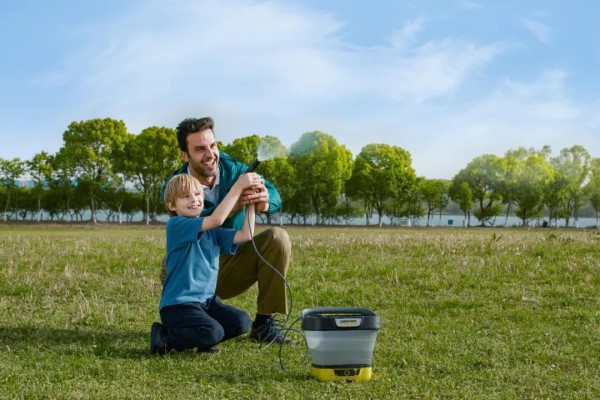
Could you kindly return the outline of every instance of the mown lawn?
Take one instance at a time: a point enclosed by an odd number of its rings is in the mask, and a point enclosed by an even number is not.
[[[291,318],[298,318],[302,309],[321,306],[356,306],[373,309],[383,320],[374,353],[373,380],[364,383],[322,382],[311,377],[309,362],[302,363],[303,345],[283,350],[286,371],[279,367],[279,347],[263,348],[244,338],[222,344],[216,356],[187,352],[161,357],[148,355],[150,323],[158,319],[157,305],[160,297],[159,266],[164,249],[164,230],[160,227],[66,226],[0,226],[0,399],[137,399],[258,399],[594,399],[600,394],[600,232],[591,230],[518,229],[336,228],[288,228],[293,241],[293,257],[289,275],[294,303]],[[229,302],[254,314],[255,288],[247,294]]]

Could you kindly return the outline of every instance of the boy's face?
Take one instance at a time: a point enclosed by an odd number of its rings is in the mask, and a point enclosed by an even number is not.
[[[169,210],[175,212],[178,216],[189,217],[198,217],[203,209],[204,194],[202,190],[192,188],[186,193],[176,199],[174,204],[170,202],[168,204]]]

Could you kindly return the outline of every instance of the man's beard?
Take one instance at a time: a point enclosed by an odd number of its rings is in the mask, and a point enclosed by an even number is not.
[[[190,163],[191,168],[199,175],[205,178],[215,177],[216,176],[218,172],[218,164],[217,167],[213,170],[208,170],[204,169],[201,165],[197,165]]]

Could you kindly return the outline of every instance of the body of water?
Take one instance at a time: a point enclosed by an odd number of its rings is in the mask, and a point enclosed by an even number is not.
[[[429,226],[434,227],[455,227],[459,228],[468,226],[468,222],[463,215],[437,215],[430,219]],[[404,226],[427,227],[427,218],[425,217],[407,219],[407,218],[392,221],[387,217],[383,216],[382,221],[384,226]],[[486,226],[495,227],[520,227],[523,221],[519,218],[514,216],[498,216],[486,222]],[[566,220],[560,219],[557,223],[546,218],[539,218],[529,222],[528,227],[541,227],[547,225],[551,227],[566,227]],[[594,218],[587,217],[576,220],[570,218],[569,227],[580,228],[585,228],[598,227],[598,221]],[[342,220],[335,222],[327,221],[324,225],[351,226],[366,226],[366,220],[363,216],[362,218],[354,218],[346,222]],[[272,224],[283,224],[287,225],[291,224],[291,219],[286,215],[277,213],[272,216],[271,221]],[[143,222],[143,213],[138,213],[129,221],[122,215],[121,221],[126,222]],[[108,218],[107,214],[103,212],[99,212],[97,217],[99,222],[106,222]],[[470,226],[480,226],[481,222],[476,217],[471,217]],[[313,216],[306,219],[306,225],[314,225],[317,219]],[[370,226],[377,226],[378,222],[377,215],[370,219]],[[165,223],[169,217],[168,215],[162,215],[158,217],[158,221]],[[86,222],[90,220],[90,213],[83,214],[82,222]],[[295,218],[294,225],[304,225],[302,219]],[[49,217],[46,215],[42,215],[42,221],[49,222]],[[257,222],[261,223],[266,223],[266,219],[257,218]],[[77,221],[71,221],[70,217],[66,217],[64,221],[71,222],[79,222]],[[37,221],[37,215],[32,219],[28,217],[28,221]],[[118,222],[117,218],[113,218],[108,222]]]

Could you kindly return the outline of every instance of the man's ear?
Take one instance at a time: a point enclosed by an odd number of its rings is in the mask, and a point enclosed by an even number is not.
[[[188,153],[184,151],[180,151],[180,158],[185,162],[189,162],[189,157]]]

